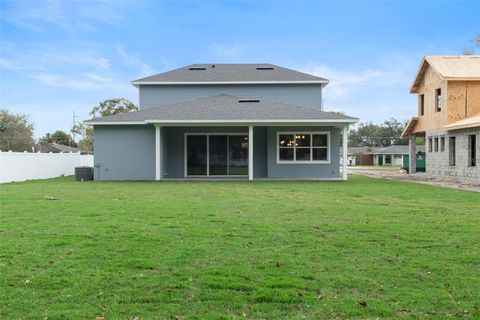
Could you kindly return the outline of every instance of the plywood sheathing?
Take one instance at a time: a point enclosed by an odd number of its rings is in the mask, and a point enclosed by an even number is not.
[[[480,114],[480,81],[468,81],[467,84],[467,117],[469,117]]]

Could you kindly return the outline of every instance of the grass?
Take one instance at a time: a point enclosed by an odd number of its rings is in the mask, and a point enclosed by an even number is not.
[[[480,319],[480,194],[411,183],[352,176],[349,182],[216,181],[212,182],[74,182],[71,177],[0,185],[0,319],[95,319],[98,315],[110,319],[280,319],[319,318],[323,319],[454,318]]]

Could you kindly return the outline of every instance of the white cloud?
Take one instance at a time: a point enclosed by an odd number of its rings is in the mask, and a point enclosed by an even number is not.
[[[238,60],[243,52],[242,47],[238,41],[234,40],[233,42],[229,43],[220,43],[214,42],[208,45],[209,50],[211,55],[216,59],[231,60]]]
[[[131,67],[136,69],[141,73],[140,76],[144,76],[153,74],[154,72],[153,68],[149,65],[143,62],[137,55],[133,53],[127,52],[123,45],[119,44],[118,43],[115,47],[116,52],[119,54],[122,59],[124,64]]]
[[[86,31],[91,32],[96,30],[95,24],[100,23],[118,26],[124,20],[123,7],[130,6],[133,2],[125,1],[109,1],[105,0],[99,1],[70,1],[48,0],[38,0],[34,1],[24,1],[12,2],[7,11],[3,15],[5,20],[29,31],[40,32],[44,29],[46,25],[53,25],[67,32],[72,33],[79,31]]]
[[[378,68],[371,68],[355,72],[343,70],[335,69],[325,65],[312,65],[302,69],[304,72],[326,78],[330,80],[328,87],[330,98],[337,98],[345,96],[355,91],[363,90],[366,87],[381,87],[407,84],[410,80],[409,76],[405,71],[400,68],[394,67],[382,69]]]
[[[86,73],[78,75],[71,75],[73,76],[50,73],[39,73],[31,76],[33,78],[41,82],[46,85],[83,91],[92,90],[109,90],[122,92],[131,88],[128,85],[117,81],[112,78],[103,76],[96,74]]]
[[[371,121],[379,123],[391,117],[401,120],[409,119],[415,111],[414,97],[409,94],[409,88],[417,67],[417,61],[410,60],[400,56],[391,56],[372,63],[372,67],[357,70],[337,68],[322,64],[309,64],[293,67],[295,69],[329,79],[330,83],[324,90],[324,103],[326,111],[340,111],[353,116],[359,117],[361,121]]]

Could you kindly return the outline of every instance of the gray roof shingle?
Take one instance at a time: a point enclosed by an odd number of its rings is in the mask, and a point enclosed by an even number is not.
[[[275,120],[273,121],[283,120],[287,121],[292,120],[324,121],[357,122],[358,119],[333,112],[325,112],[318,109],[305,107],[299,107],[277,102],[266,100],[241,98],[229,95],[220,95],[203,98],[177,103],[170,104],[165,106],[145,109],[89,120],[85,123],[103,123],[107,124],[110,122],[142,122],[147,120],[164,121],[190,121],[194,120],[201,121],[219,121],[258,120],[262,121]]]
[[[407,145],[394,145],[386,147],[378,148],[368,153],[371,154],[408,154],[409,152],[409,146]],[[420,145],[416,147],[417,154],[419,152],[425,152],[425,146],[420,146]]]
[[[238,82],[303,82],[328,83],[328,80],[323,78],[297,71],[270,64],[194,64],[187,66],[136,80],[132,82],[133,85],[164,82],[169,83],[176,83],[191,82],[195,83],[222,82],[229,82],[233,83]]]

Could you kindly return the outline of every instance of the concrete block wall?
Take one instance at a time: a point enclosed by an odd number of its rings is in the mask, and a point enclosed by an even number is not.
[[[448,132],[444,131],[438,131],[432,132],[427,131],[426,136],[426,173],[428,177],[469,184],[480,184],[480,128],[467,129]],[[469,152],[468,135],[476,135],[476,166],[469,166]],[[451,166],[449,157],[450,143],[450,137],[455,137],[456,145],[456,162],[455,166]],[[445,149],[441,152],[441,137],[445,137]],[[435,138],[438,138],[438,151],[435,151]],[[432,138],[432,150],[429,149],[429,139]]]

